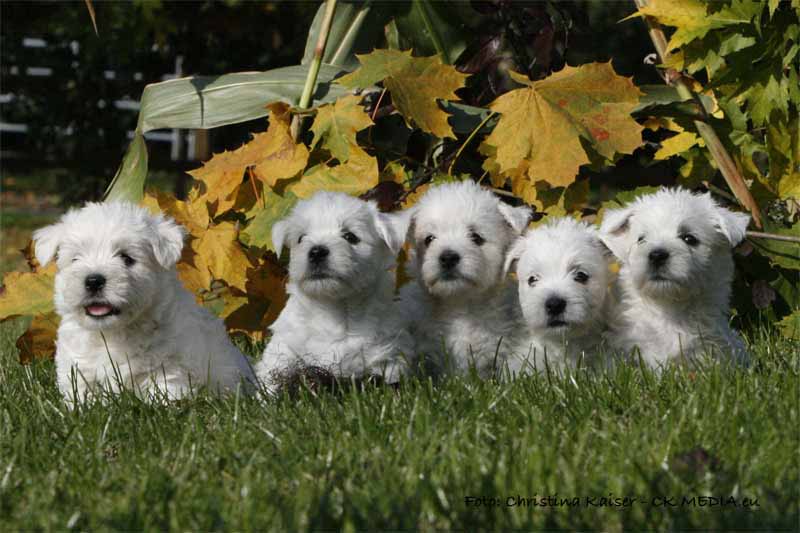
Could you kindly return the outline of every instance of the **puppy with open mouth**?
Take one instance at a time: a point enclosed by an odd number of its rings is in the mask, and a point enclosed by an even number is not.
[[[396,383],[408,368],[408,358],[413,357],[413,344],[394,298],[395,277],[393,269],[405,229],[403,216],[380,213],[376,205],[341,193],[320,192],[297,204],[287,218],[276,223],[272,230],[272,241],[279,252],[285,244],[290,249],[289,280],[287,284],[288,302],[277,320],[271,325],[272,336],[256,369],[258,375],[270,392],[278,392],[283,384],[292,380],[292,374],[308,368],[321,369],[336,378],[362,378],[379,377],[389,383]]]
[[[412,245],[410,263],[417,282],[405,285],[400,293],[406,314],[412,318],[412,326],[419,352],[429,357],[435,372],[463,374],[473,367],[483,377],[492,377],[503,364],[510,337],[517,328],[519,316],[516,292],[504,272],[504,259],[509,246],[526,228],[530,218],[530,210],[526,207],[513,207],[502,202],[489,191],[470,180],[431,187],[409,212],[410,224],[408,235]]]
[[[56,223],[36,231],[33,238],[37,260],[44,266],[55,258],[58,266],[54,294],[55,308],[61,318],[56,344],[56,366],[59,389],[69,403],[84,400],[89,392],[99,386],[112,391],[128,388],[144,397],[178,399],[204,386],[219,392],[234,390],[243,383],[248,389],[256,380],[248,361],[231,343],[221,321],[199,306],[177,277],[175,266],[183,248],[184,230],[170,219],[149,213],[145,208],[123,202],[90,203],[81,209],[71,210]]]
[[[583,358],[586,364],[592,364],[602,348],[603,333],[611,310],[611,299],[609,295],[611,253],[601,240],[597,229],[569,217],[550,221],[528,232],[514,244],[506,260],[506,269],[517,271],[519,296],[524,324],[516,340],[513,356],[509,358],[508,369],[512,375],[577,366]]]
[[[750,216],[745,214],[733,212],[717,204],[709,194],[695,194],[683,188],[662,190],[636,199],[632,204],[621,209],[607,211],[601,226],[603,239],[621,263],[619,282],[622,291],[619,316],[612,328],[611,339],[614,345],[628,353],[636,348],[647,365],[658,368],[670,361],[684,358],[689,359],[704,352],[723,359],[744,362],[747,357],[744,345],[737,333],[729,327],[729,304],[734,268],[731,250],[744,239]]]

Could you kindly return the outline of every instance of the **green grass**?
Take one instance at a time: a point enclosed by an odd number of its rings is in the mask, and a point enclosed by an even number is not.
[[[52,361],[22,367],[15,362],[12,327],[0,328],[0,522],[3,530],[41,529],[208,530],[317,529],[321,528],[466,529],[795,529],[798,523],[798,405],[800,346],[759,330],[752,341],[755,363],[749,370],[727,371],[717,366],[668,372],[660,378],[631,366],[605,374],[579,372],[569,378],[535,377],[508,384],[456,379],[436,384],[417,380],[396,391],[381,388],[267,401],[201,398],[166,407],[149,406],[126,394],[111,403],[70,412],[63,407],[55,387]],[[732,496],[741,504],[744,498],[758,499],[758,508],[727,507],[653,506],[652,497]],[[580,507],[507,507],[506,497],[581,497]],[[637,497],[637,502],[625,508],[586,506],[585,497],[605,497]],[[498,498],[501,505],[468,506],[467,496]]]

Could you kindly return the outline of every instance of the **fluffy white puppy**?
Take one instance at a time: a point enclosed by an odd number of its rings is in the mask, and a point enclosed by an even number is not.
[[[411,210],[409,235],[412,242],[411,269],[418,283],[405,285],[401,293],[407,314],[412,317],[418,351],[431,359],[440,372],[463,374],[473,366],[482,377],[490,377],[503,366],[510,337],[518,325],[518,304],[513,284],[508,283],[504,265],[505,255],[512,243],[526,228],[530,218],[530,210],[526,207],[513,207],[503,203],[490,192],[471,180],[432,187]]]
[[[278,252],[286,244],[291,251],[287,289],[289,296],[286,306],[271,327],[272,336],[255,371],[271,392],[276,392],[294,372],[309,367],[319,367],[338,378],[379,376],[389,383],[397,382],[407,368],[407,358],[413,356],[413,343],[394,299],[394,261],[402,242],[404,217],[379,212],[375,203],[363,201],[343,193],[319,192],[309,199],[298,203],[288,217],[275,224],[272,230],[272,240]]]
[[[58,387],[69,403],[83,400],[88,391],[99,385],[114,391],[127,387],[146,398],[180,398],[204,385],[216,391],[231,390],[254,378],[248,360],[231,344],[221,321],[196,304],[194,296],[183,287],[174,267],[180,257],[184,239],[184,230],[170,219],[153,215],[142,207],[122,202],[90,203],[81,209],[71,210],[56,223],[36,231],[33,236],[37,260],[44,265],[57,257],[58,272],[55,278],[55,308],[61,319],[56,342],[56,363]]]
[[[583,356],[589,364],[601,348],[603,333],[610,309],[609,286],[611,279],[611,252],[601,241],[599,233],[594,227],[571,218],[562,218],[550,221],[528,232],[513,245],[506,260],[506,269],[517,271],[519,297],[524,323],[522,331],[516,339],[514,353],[508,362],[508,369],[513,374],[575,366]]]
[[[741,339],[729,326],[729,300],[734,269],[731,249],[743,240],[749,220],[749,215],[733,212],[720,206],[707,194],[694,194],[684,189],[675,188],[640,197],[625,208],[606,211],[601,228],[603,239],[620,261],[621,308],[617,323],[613,326],[612,341],[616,347],[629,352],[636,346],[646,364],[656,368],[671,360],[706,352],[742,360],[747,356]]]

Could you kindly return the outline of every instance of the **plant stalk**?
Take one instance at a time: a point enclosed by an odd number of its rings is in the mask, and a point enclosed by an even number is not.
[[[315,48],[314,53],[309,69],[301,97],[298,103],[299,110],[305,110],[310,106],[313,93],[316,87],[317,78],[324,54],[328,39],[335,11],[337,0],[326,0],[326,9]],[[302,129],[303,117],[295,116],[292,122],[291,131],[296,143],[298,139]]]
[[[755,226],[759,229],[763,227],[760,210],[735,163],[715,131],[705,120],[695,119],[694,123],[698,132],[704,140],[722,175],[739,202],[751,213]],[[644,16],[648,32],[662,63],[666,61],[670,55],[665,35],[659,23],[650,17]],[[705,103],[695,95],[680,73],[671,69],[667,71],[666,83],[674,86],[681,97],[687,100],[699,101],[703,110],[708,114],[709,110],[705,107]],[[639,10],[647,6],[647,0],[633,0]]]
[[[766,239],[771,240],[790,242],[796,243],[800,244],[800,237],[796,237],[788,235],[773,234],[769,233],[753,231],[747,231],[746,236],[750,238]]]

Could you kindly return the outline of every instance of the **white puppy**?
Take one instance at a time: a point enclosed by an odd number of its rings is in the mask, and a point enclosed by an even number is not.
[[[319,192],[307,200],[299,202],[287,218],[276,223],[272,230],[273,242],[279,253],[285,243],[291,251],[287,292],[289,296],[286,306],[271,327],[272,336],[256,371],[271,392],[276,392],[295,371],[310,367],[319,367],[337,377],[354,378],[378,376],[390,383],[397,382],[407,368],[407,358],[413,356],[413,343],[394,299],[394,271],[395,259],[402,242],[404,216],[381,214],[374,203],[360,200],[342,193]]]
[[[490,377],[503,366],[510,336],[518,326],[518,304],[513,284],[508,283],[504,267],[505,255],[514,239],[524,231],[530,219],[530,210],[526,207],[515,208],[499,201],[490,191],[483,189],[472,180],[432,187],[411,210],[409,235],[412,241],[411,265],[418,284],[406,284],[401,293],[407,313],[413,318],[413,329],[420,353],[432,357],[440,372],[463,374],[473,366],[482,377]]]
[[[620,283],[622,298],[618,323],[613,326],[612,339],[615,346],[629,352],[637,346],[643,359],[650,367],[659,367],[671,360],[707,352],[718,356],[720,351],[740,360],[747,356],[739,336],[728,326],[729,300],[734,269],[731,248],[743,240],[749,220],[748,215],[730,211],[718,205],[709,194],[694,194],[684,189],[665,189],[653,194],[640,197],[627,207],[606,212],[601,229],[605,242],[621,262]]]
[[[583,356],[589,364],[601,348],[602,337],[608,316],[611,298],[607,297],[609,292],[611,253],[600,239],[599,233],[594,227],[571,218],[562,218],[550,221],[528,232],[514,244],[506,260],[506,270],[516,269],[518,280],[519,298],[524,320],[523,332],[516,339],[514,355],[508,362],[509,371],[514,374],[576,366]]]
[[[194,296],[183,288],[174,269],[183,248],[184,230],[170,219],[150,214],[146,209],[129,203],[88,203],[84,208],[70,211],[57,223],[36,231],[33,236],[37,260],[43,265],[57,257],[58,272],[55,278],[55,308],[61,319],[56,342],[56,363],[58,387],[69,403],[83,400],[88,391],[98,385],[116,391],[124,386],[145,397],[179,398],[204,385],[218,391],[235,389],[243,380],[254,382],[254,376],[247,360],[231,343],[221,321],[196,304]]]

